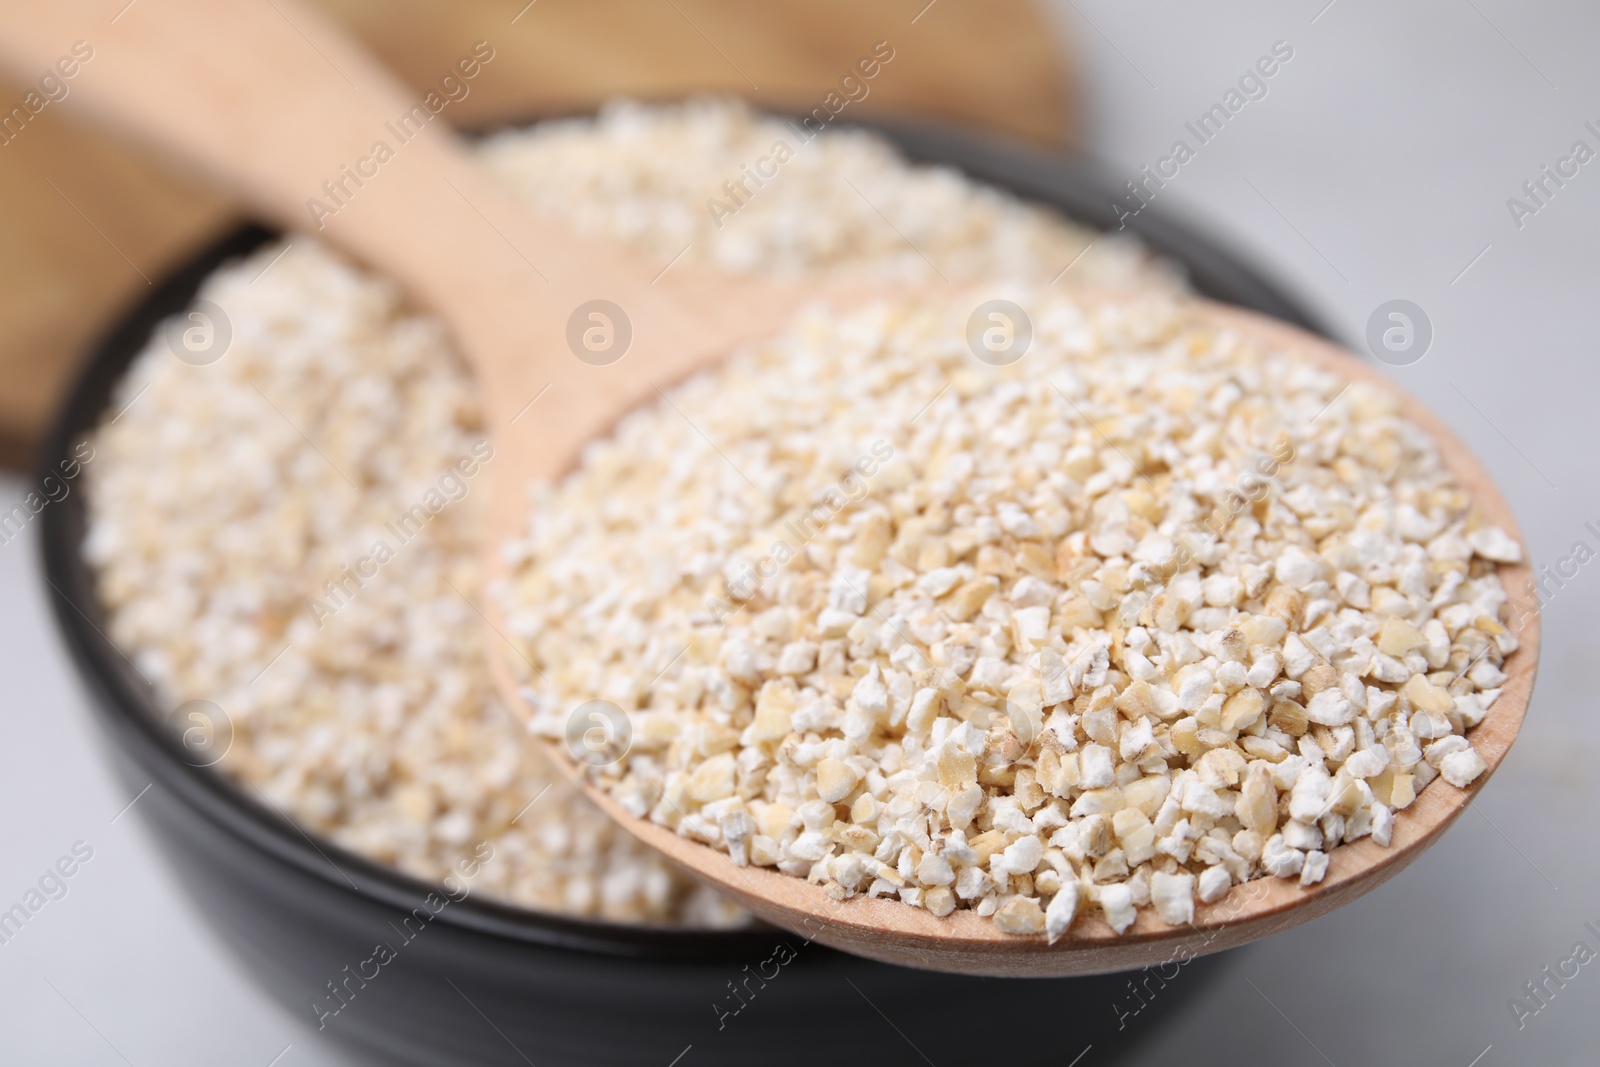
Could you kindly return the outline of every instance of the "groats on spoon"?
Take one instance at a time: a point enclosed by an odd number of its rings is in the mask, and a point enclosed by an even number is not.
[[[488,558],[497,567],[496,545],[526,521],[523,485],[567,471],[582,445],[661,387],[722,358],[740,341],[776,332],[812,289],[716,275],[682,265],[641,263],[620,250],[536,217],[477,169],[451,131],[437,124],[402,140],[391,125],[417,101],[321,16],[292,0],[208,4],[202,0],[113,0],[102,5],[31,5],[11,9],[0,29],[0,61],[31,82],[79,41],[91,42],[95,57],[77,73],[67,110],[84,108],[218,178],[265,216],[329,242],[390,277],[449,324],[482,387],[496,453]],[[826,944],[885,961],[974,974],[1057,975],[1133,968],[1235,945],[1296,925],[1354,899],[1403,869],[1455,819],[1470,796],[1440,780],[1432,784],[1398,822],[1390,849],[1362,840],[1336,849],[1326,880],[1309,890],[1273,878],[1235,887],[1222,901],[1198,907],[1195,925],[1172,929],[1147,911],[1120,937],[1095,916],[1083,916],[1062,941],[1006,935],[971,911],[940,918],[899,902],[863,899],[835,902],[818,886],[764,869],[735,867],[725,855],[631,816],[580,777],[556,745],[552,757],[604,811],[645,842],[771,921]],[[1523,620],[1501,698],[1471,738],[1492,771],[1521,727],[1537,657],[1537,619]],[[1483,470],[1452,434],[1416,402],[1399,394],[1407,415],[1434,435],[1453,474],[1471,491],[1488,521],[1514,532],[1513,517]],[[1232,309],[1208,307],[1216,321],[1280,346],[1297,347],[1342,373],[1400,391],[1332,346],[1275,322]],[[489,656],[498,686],[513,708],[522,704],[502,656]],[[1503,571],[1507,582],[1521,583],[1526,567]]]
[[[563,749],[556,747],[558,765],[600,808],[650,846],[734,898],[759,917],[805,937],[859,955],[915,967],[994,976],[1053,976],[1100,973],[1162,964],[1243,944],[1314,919],[1376,888],[1414,861],[1458,816],[1504,758],[1523,722],[1532,688],[1539,647],[1539,622],[1534,614],[1525,612],[1514,629],[1520,645],[1501,667],[1509,677],[1490,714],[1468,734],[1489,770],[1464,791],[1436,778],[1396,820],[1389,848],[1367,837],[1334,849],[1324,881],[1308,888],[1281,878],[1263,878],[1236,886],[1214,904],[1196,903],[1194,924],[1174,927],[1144,907],[1133,926],[1119,936],[1092,908],[1081,914],[1069,932],[1052,946],[1044,935],[1019,936],[1002,933],[991,920],[965,909],[941,919],[923,909],[888,899],[833,900],[821,886],[765,868],[734,865],[726,854],[629,814],[618,802],[591,783]],[[1433,438],[1450,473],[1470,494],[1484,521],[1521,539],[1511,511],[1484,468],[1444,423],[1385,376],[1346,351],[1286,324],[1240,309],[1200,302],[1196,310],[1205,320],[1277,351],[1295,351],[1340,376],[1365,382],[1395,396],[1404,414]],[[508,655],[489,657],[502,692],[516,688]],[[1519,589],[1530,573],[1527,564],[1501,567],[1500,578],[1509,590]],[[1109,293],[1095,299],[1129,300]]]

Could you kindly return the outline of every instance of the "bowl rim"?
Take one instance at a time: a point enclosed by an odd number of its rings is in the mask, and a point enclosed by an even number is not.
[[[304,829],[230,775],[186,761],[179,741],[159,723],[159,708],[132,664],[105,636],[95,574],[80,552],[88,522],[83,493],[69,493],[40,514],[40,556],[56,626],[91,697],[90,704],[121,750],[195,813],[336,892],[408,910],[441,887]],[[839,124],[880,134],[913,164],[943,166],[1102,232],[1116,228],[1118,196],[1109,168],[1082,154],[1037,150],[945,122],[886,118]],[[281,232],[247,221],[187,258],[120,314],[95,342],[35,454],[35,482],[52,473],[103,420],[117,385],[162,321],[184,308],[214,270],[281,236]],[[473,892],[437,915],[448,923],[480,934],[553,948],[661,960],[719,959],[763,950],[781,931],[758,925],[730,930],[629,923],[542,911]],[[1251,267],[1230,246],[1189,221],[1178,223],[1154,207],[1130,218],[1126,228],[1155,254],[1179,264],[1198,293],[1230,300],[1328,337],[1298,299]],[[495,129],[521,129],[561,115],[541,115],[527,122],[498,124]]]

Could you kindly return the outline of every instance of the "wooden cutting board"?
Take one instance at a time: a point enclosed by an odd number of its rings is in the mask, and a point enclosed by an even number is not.
[[[592,108],[610,96],[672,99],[697,91],[729,91],[775,108],[810,110],[881,40],[896,53],[854,113],[920,115],[985,128],[1054,148],[1074,143],[1076,119],[1062,29],[1027,0],[615,0],[319,0],[421,95],[481,40],[495,49],[495,60],[447,114],[454,123],[477,126]],[[67,100],[49,105],[0,149],[0,464],[20,469],[54,411],[86,348],[111,321],[183,258],[238,221],[237,209],[215,191],[73,118]],[[23,103],[31,78],[0,77],[0,112]],[[95,48],[116,47],[116,25],[107,24],[83,35]],[[137,6],[119,17],[138,18]]]

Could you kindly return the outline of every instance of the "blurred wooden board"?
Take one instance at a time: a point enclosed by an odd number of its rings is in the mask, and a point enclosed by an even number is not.
[[[621,0],[318,0],[420,93],[433,85],[479,40],[495,48],[495,60],[447,113],[452,122],[473,126],[589,109],[611,96],[673,99],[698,91],[728,91],[776,108],[810,110],[881,40],[896,52],[852,113],[919,115],[982,127],[1053,148],[1072,144],[1077,127],[1060,28],[1028,0]],[[76,124],[69,98],[49,107],[0,150],[0,452],[0,465],[23,467],[88,344],[166,271],[238,219],[225,197],[100,131]],[[0,103],[7,111],[24,96],[23,79],[0,78]],[[114,26],[95,37],[95,47],[115,46]]]

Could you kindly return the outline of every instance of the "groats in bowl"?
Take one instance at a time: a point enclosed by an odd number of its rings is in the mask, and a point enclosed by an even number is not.
[[[773,1038],[826,1017],[848,1047],[895,1057],[909,1051],[894,1026],[914,1035],[935,1033],[941,1004],[965,1002],[980,1012],[1013,1012],[1025,1001],[1057,1016],[1073,1004],[1072,1031],[1109,1046],[1133,1006],[1124,981],[1017,984],[973,981],[883,968],[762,931],[677,931],[571,918],[496,904],[485,894],[450,893],[289,823],[270,797],[195,763],[209,761],[160,724],[173,709],[156,700],[133,664],[104,639],[109,622],[80,553],[87,532],[82,494],[74,494],[44,514],[46,566],[63,632],[87,680],[130,791],[157,782],[140,806],[201,907],[272,992],[313,1025],[391,1062],[521,1062],[521,1054],[575,1062],[627,1062],[664,1052],[663,1063],[692,1043],[694,1062],[782,1062],[785,1046]],[[65,458],[85,434],[123,409],[111,399],[126,368],[164,321],[187,307],[210,272],[271,238],[259,230],[233,236],[167,281],[104,341],[41,455],[46,464]],[[1096,223],[1106,222],[1111,190],[1081,165],[1013,153],[931,127],[897,134],[910,154],[961,168]],[[1305,323],[1290,301],[1211,244],[1146,213],[1136,220],[1149,247],[1181,265],[1199,290]],[[1201,964],[1174,964],[1159,996],[1125,1033],[1138,1033],[1179,1002]],[[469,837],[430,877],[476,859],[478,842]],[[950,1052],[968,1040],[975,1055],[987,1046],[976,1034],[941,1034],[938,1047]],[[517,1053],[477,1013],[479,1008],[517,1045]],[[376,963],[379,943],[392,944],[394,958]],[[1040,1050],[1061,1051],[1054,1036]]]

